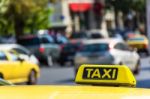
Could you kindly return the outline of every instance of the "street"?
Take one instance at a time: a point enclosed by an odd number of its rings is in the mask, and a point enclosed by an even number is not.
[[[41,77],[39,79],[38,84],[41,85],[72,85],[76,84],[74,82],[74,70],[72,66],[67,66],[63,67],[57,66],[53,66],[55,67],[42,67],[41,70]],[[144,88],[150,88],[150,82],[149,84],[150,80],[150,58],[142,58],[141,61],[141,69],[140,74],[136,75],[137,83],[137,87]]]
[[[137,82],[137,87],[146,88],[150,88],[150,82],[149,84],[150,80],[150,58],[144,58],[142,59],[141,60],[141,70],[140,74],[136,76]]]

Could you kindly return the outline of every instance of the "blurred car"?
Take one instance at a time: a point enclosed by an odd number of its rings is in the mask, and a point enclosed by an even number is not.
[[[87,31],[84,31],[72,33],[71,37],[69,38],[72,40],[82,40],[91,39],[95,39],[108,38],[108,32],[105,30],[91,30]]]
[[[69,42],[69,39],[64,35],[60,33],[56,35],[56,43],[60,44],[64,44]]]
[[[39,69],[38,65],[32,63],[24,60],[24,59],[21,58],[17,55],[16,54],[5,51],[0,51],[0,78],[2,78],[9,81],[10,82],[15,83],[19,83],[26,82],[28,84],[36,84],[37,82],[37,80],[39,76]]]
[[[34,86],[21,86],[23,85],[15,86],[2,86],[0,92],[0,98],[3,99],[149,99],[150,95],[150,89],[139,88],[135,88],[136,84],[136,82],[135,78],[130,70],[127,66],[118,66],[112,65],[114,66],[105,65],[107,66],[99,65],[84,65],[80,67],[76,77],[74,81],[78,84],[83,84],[81,85],[76,85],[72,86],[68,85],[60,85],[62,86],[56,85],[48,85],[44,86],[40,85]]]
[[[59,57],[60,53],[60,46],[54,42],[53,38],[49,35],[33,35],[35,36],[30,36],[20,37],[19,41],[18,39],[19,44],[23,45],[24,46],[30,50],[39,60],[41,62],[45,63],[49,66],[53,66],[53,63],[57,61]]]
[[[73,32],[70,37],[70,40],[81,40],[89,38],[88,37],[87,32],[85,31],[81,31],[79,32]]]
[[[88,38],[92,39],[93,37],[93,39],[104,38],[108,38],[109,36],[109,35],[108,31],[104,29],[99,29],[101,30],[97,29],[93,29],[89,31],[87,31]]]
[[[124,40],[122,33],[122,30],[118,29],[110,29],[109,31],[108,29],[109,37],[109,38],[120,39],[120,40]]]
[[[38,60],[35,56],[35,55],[30,52],[29,50],[22,46],[17,44],[0,44],[0,49],[2,50],[11,51],[15,51],[17,55],[17,52],[21,58],[22,57],[24,59],[36,64],[39,65],[39,61]]]
[[[139,73],[140,68],[140,58],[137,52],[132,49],[123,41],[119,39],[102,39],[100,40],[87,40],[82,43],[83,45],[80,51],[77,52],[74,59],[75,65],[75,72],[76,72],[81,64],[124,64],[128,66],[134,73]]]
[[[130,38],[127,39],[127,44],[132,47],[135,48],[137,48],[138,52],[143,52],[147,54],[145,55],[149,55],[148,46],[149,46],[149,42],[147,37],[143,35],[139,34],[135,34],[137,35],[131,35]]]
[[[59,60],[59,64],[60,62],[61,66],[65,65],[66,62],[71,62],[72,65],[74,65],[74,57],[76,53],[80,48],[81,47],[81,43],[79,42],[74,42],[76,43],[72,42],[71,42],[61,45],[61,50]]]
[[[90,30],[92,31],[83,31],[72,33],[71,38],[70,36],[70,41],[69,42],[73,44],[76,44],[77,46],[78,43],[82,44],[82,42],[83,42],[90,39],[100,39],[105,38],[104,35],[101,34],[100,31]]]
[[[39,30],[38,29],[37,34],[41,35],[45,34],[49,34],[49,31],[45,29],[41,29],[43,30]]]
[[[57,44],[61,44],[68,43],[69,40],[68,39],[65,35],[64,36],[62,32],[54,32],[52,33],[48,30],[40,30],[36,32],[38,33],[36,34],[41,35],[48,35],[53,38],[54,42],[59,43]]]
[[[89,39],[100,39],[105,37],[99,33],[95,33],[97,32],[93,33],[89,33],[88,36],[89,34]]]

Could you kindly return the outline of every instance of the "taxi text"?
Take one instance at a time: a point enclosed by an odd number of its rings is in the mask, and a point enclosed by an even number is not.
[[[100,68],[94,67],[96,68],[92,67],[86,67],[88,68],[84,68],[83,77],[83,79],[93,79],[108,80],[113,80],[117,79],[118,69],[116,68]]]

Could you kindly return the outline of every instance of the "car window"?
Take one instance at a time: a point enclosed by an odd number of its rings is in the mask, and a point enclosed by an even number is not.
[[[81,50],[79,51],[84,52],[98,52],[105,51],[109,50],[109,48],[108,44],[104,43],[100,43],[102,44],[89,44],[82,46]]]
[[[50,43],[48,39],[44,37],[42,38],[41,39],[41,43],[45,44]]]
[[[56,43],[59,44],[64,44],[68,42],[69,42],[67,38],[68,37],[62,36],[57,36],[57,40]]]
[[[17,61],[18,60],[18,56],[16,54],[12,53],[10,53],[10,57],[11,61]]]
[[[21,49],[17,48],[14,48],[12,49],[16,51],[20,54],[29,54],[27,52]]]
[[[94,39],[105,38],[99,33],[94,33],[90,35],[90,38]]]
[[[127,44],[123,43],[117,43],[114,48],[121,50],[129,50],[129,46]]]
[[[53,37],[52,39],[50,36],[46,36],[48,37],[42,37],[41,39],[41,43],[46,44],[50,43],[54,43]]]
[[[48,42],[54,43],[54,38],[48,35],[48,36],[45,37],[50,41]]]
[[[4,52],[0,52],[0,61],[4,60],[8,60],[6,54]]]
[[[140,37],[138,38],[128,38],[129,41],[144,41],[144,38]]]

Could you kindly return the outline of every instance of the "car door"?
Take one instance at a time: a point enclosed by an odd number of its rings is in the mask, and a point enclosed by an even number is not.
[[[14,69],[11,62],[9,62],[9,58],[7,56],[5,52],[1,51],[0,52],[0,75],[1,75],[3,79],[8,80],[13,79],[13,75],[15,75],[13,73]]]
[[[116,51],[115,52],[115,53],[117,57],[120,62],[120,64],[132,65],[131,64],[131,58],[130,60],[131,56],[131,52],[129,50],[128,46],[124,43],[117,43],[114,47]]]
[[[16,79],[21,79],[25,77],[26,76],[26,72],[23,61],[20,61],[18,56],[17,55],[13,53],[9,53],[10,61],[13,67],[13,74],[14,74],[13,78]]]
[[[128,56],[125,55],[124,57],[126,57],[125,61],[126,60],[124,64],[128,66],[131,70],[134,70],[137,63],[137,60],[134,54],[133,50],[131,50],[131,49],[127,44],[123,43],[122,42],[123,50],[124,51],[126,52]]]

